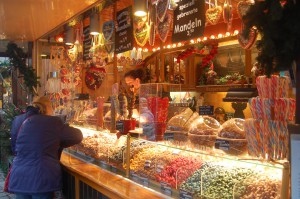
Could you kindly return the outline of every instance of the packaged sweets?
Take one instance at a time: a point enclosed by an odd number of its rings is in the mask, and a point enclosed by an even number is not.
[[[179,131],[183,130],[183,128],[185,124],[189,119],[192,116],[193,112],[190,108],[188,108],[186,109],[180,113],[172,117],[167,124],[167,129],[173,131]]]

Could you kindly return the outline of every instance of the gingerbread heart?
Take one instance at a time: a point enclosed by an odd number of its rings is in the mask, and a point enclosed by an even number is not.
[[[158,20],[156,28],[160,39],[161,39],[161,41],[165,42],[167,38],[172,22],[172,18],[170,14],[166,14],[165,17],[165,19],[161,22]]]
[[[238,36],[238,41],[240,45],[243,49],[250,49],[254,44],[257,38],[258,32],[257,34],[257,29],[251,28],[249,34],[245,38],[240,32]]]
[[[139,46],[144,46],[148,40],[150,31],[148,24],[146,23],[143,28],[139,29],[135,29],[134,32],[134,37],[136,41]]]
[[[115,25],[114,26],[114,21],[112,20],[110,21],[106,21],[108,22],[103,23],[102,29],[103,35],[105,40],[108,41],[110,40],[113,34]]]
[[[169,4],[169,0],[158,0],[158,2],[156,8],[157,13],[157,17],[161,23],[162,22],[163,22],[164,19],[168,9]]]
[[[220,20],[222,13],[222,7],[220,6],[217,6],[210,8],[206,10],[206,15],[207,21],[213,25],[218,24],[216,23]]]
[[[243,19],[243,15],[244,17],[247,13],[251,5],[249,2],[244,1],[240,1],[237,5],[237,13],[240,19]]]

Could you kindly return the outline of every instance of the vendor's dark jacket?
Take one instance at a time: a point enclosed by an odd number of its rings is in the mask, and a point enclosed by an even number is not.
[[[16,193],[28,193],[30,194],[57,191],[61,189],[61,169],[59,157],[61,149],[80,143],[83,138],[81,131],[66,124],[58,117],[39,114],[38,109],[32,107],[28,107],[26,113],[16,117],[13,122],[11,132],[11,141],[13,153],[16,155],[13,161],[9,185],[9,191]],[[29,118],[23,125],[22,124],[26,118]],[[18,131],[20,131],[18,137],[17,139]]]

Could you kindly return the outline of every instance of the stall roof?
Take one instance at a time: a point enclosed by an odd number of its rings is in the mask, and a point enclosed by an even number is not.
[[[0,28],[0,40],[23,41],[33,41],[41,37],[48,32],[60,26],[68,20],[75,16],[76,14],[81,13],[90,8],[98,3],[102,2],[104,0],[62,0],[64,1],[56,0],[0,0],[0,19],[1,23]]]

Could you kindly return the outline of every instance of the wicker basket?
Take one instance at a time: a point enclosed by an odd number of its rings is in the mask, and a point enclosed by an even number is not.
[[[195,147],[199,146],[203,146],[212,147],[215,145],[215,141],[217,137],[217,135],[199,135],[188,133],[188,137],[190,141]]]
[[[229,145],[228,148],[222,150],[225,152],[229,154],[235,155],[239,155],[247,153],[247,140],[245,139],[233,139],[221,137],[217,137],[218,140],[228,142]]]

